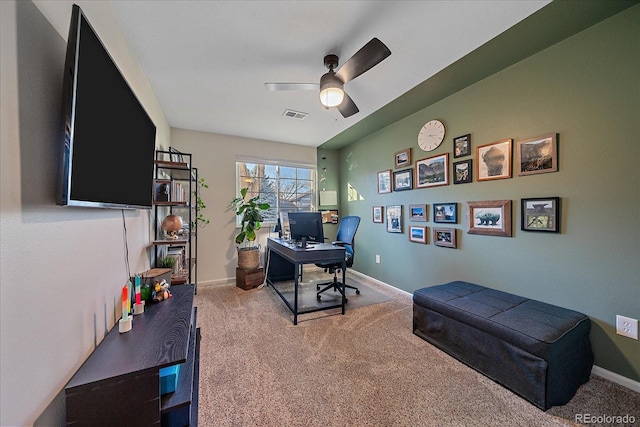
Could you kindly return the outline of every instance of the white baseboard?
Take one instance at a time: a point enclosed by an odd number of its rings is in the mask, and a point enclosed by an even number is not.
[[[640,382],[631,379],[611,371],[605,369],[596,365],[593,365],[591,373],[608,380],[637,392],[640,392]],[[355,275],[378,284],[392,288],[400,292],[412,295],[412,293],[400,289],[359,272],[352,269],[347,270]]]
[[[621,385],[634,391],[640,393],[640,382],[631,379],[598,366],[594,365],[591,372],[593,374],[611,381],[617,384]]]

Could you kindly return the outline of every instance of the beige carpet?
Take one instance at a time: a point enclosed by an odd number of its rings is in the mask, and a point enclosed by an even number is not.
[[[386,301],[349,309],[343,317],[338,310],[302,315],[298,326],[293,325],[290,311],[270,287],[244,291],[230,284],[200,286],[195,301],[198,308],[198,323],[202,331],[200,377],[199,426],[541,426],[578,425],[575,421],[577,414],[612,416],[630,414],[640,423],[640,395],[614,383],[595,376],[578,390],[577,394],[567,405],[544,412],[496,383],[413,335],[411,296],[380,285],[366,284],[391,299]]]

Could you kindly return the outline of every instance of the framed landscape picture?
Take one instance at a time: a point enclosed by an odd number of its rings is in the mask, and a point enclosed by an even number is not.
[[[403,209],[402,205],[391,205],[386,207],[387,232],[394,233],[403,233]]]
[[[428,213],[427,209],[426,204],[410,204],[409,207],[409,218],[413,221],[427,221]]]
[[[458,219],[457,220],[458,214],[457,203],[433,203],[433,218],[434,222],[439,223],[457,223]]]
[[[457,248],[456,235],[456,228],[441,228],[433,227],[433,241],[434,245],[444,247]]]
[[[472,159],[467,159],[469,160],[465,160],[453,163],[453,183],[458,184],[471,183],[473,174],[472,169]]]
[[[378,193],[389,193],[392,191],[391,182],[391,170],[385,170],[377,173],[377,179]]]
[[[394,156],[395,168],[398,168],[411,165],[411,148],[408,148],[403,150],[396,152]]]
[[[511,157],[512,159],[512,138],[503,140],[480,146],[476,148],[477,170],[476,180],[481,181],[494,180],[498,179],[511,178],[512,174]]]
[[[407,169],[399,171],[393,171],[393,191],[398,191],[409,190],[413,188],[412,169]]]
[[[427,226],[409,226],[409,240],[413,242],[427,244]]]
[[[515,146],[516,156],[516,166],[519,176],[555,172],[558,170],[557,134],[554,133],[516,142]]]
[[[376,223],[383,223],[384,221],[383,210],[383,206],[373,206],[372,211],[373,222]]]
[[[521,200],[521,230],[528,231],[536,231],[558,233],[560,220],[559,211],[560,197],[548,197],[546,198],[527,198]]]
[[[475,201],[467,202],[468,208],[469,227],[468,234],[476,234],[508,237],[512,237],[511,220],[511,200],[495,200],[491,201]]]
[[[448,153],[439,155],[416,161],[415,166],[415,188],[424,188],[444,185],[448,185]]]

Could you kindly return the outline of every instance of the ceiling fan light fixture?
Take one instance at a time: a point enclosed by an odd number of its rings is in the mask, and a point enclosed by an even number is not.
[[[328,108],[331,107],[335,107],[341,104],[344,98],[343,83],[336,77],[334,72],[332,70],[321,77],[320,84],[320,101],[322,105]]]

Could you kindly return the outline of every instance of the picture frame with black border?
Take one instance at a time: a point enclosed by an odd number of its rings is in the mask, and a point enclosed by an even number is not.
[[[471,154],[471,134],[466,134],[453,139],[453,157],[456,158],[467,156]]]
[[[392,233],[403,233],[403,205],[388,205],[386,208],[386,231]]]
[[[453,163],[453,183],[458,184],[473,183],[473,174],[472,159],[468,159]]]
[[[411,221],[424,222],[428,221],[428,212],[426,204],[409,204],[409,218]]]
[[[372,209],[372,219],[374,223],[383,223],[384,221],[384,207],[382,206],[373,206]]]
[[[511,200],[494,200],[490,201],[471,201],[467,202],[468,210],[467,214],[469,221],[469,225],[468,234],[474,234],[494,236],[511,237],[512,233],[511,208]]]
[[[456,238],[457,228],[449,228],[433,227],[433,242],[435,246],[447,247],[452,248],[457,248],[457,242]]]
[[[398,168],[411,165],[411,148],[407,148],[399,151],[394,154],[394,158],[395,168]]]
[[[437,223],[450,223],[457,224],[458,220],[458,204],[454,202],[448,203],[433,203],[433,221]]]
[[[427,237],[428,233],[428,226],[409,226],[409,233],[408,235],[411,242],[427,244],[429,239]]]
[[[541,232],[560,233],[560,197],[544,197],[542,198],[525,198],[521,199],[521,230],[526,231]]]
[[[393,172],[393,191],[400,191],[411,190],[413,187],[413,172],[411,168],[403,170]]]

